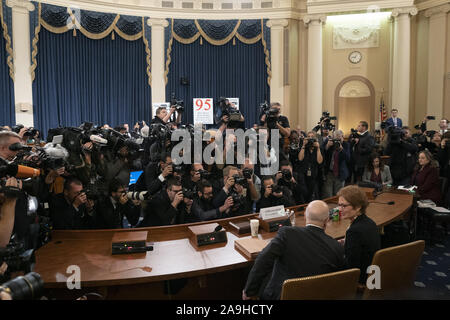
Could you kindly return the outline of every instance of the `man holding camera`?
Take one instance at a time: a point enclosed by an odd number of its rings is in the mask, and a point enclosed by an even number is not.
[[[285,160],[280,162],[280,170],[275,176],[275,181],[277,185],[286,187],[293,195],[295,204],[297,205],[305,203],[305,197],[308,192],[306,188],[305,180],[302,174],[297,172],[293,171],[293,166],[289,161]]]
[[[247,183],[247,179],[241,177],[239,173],[239,169],[233,166],[228,166],[223,169],[224,183],[224,187],[220,191],[214,198],[213,205],[217,208],[225,204],[226,201],[231,201],[228,199],[232,198],[232,206],[228,216],[236,216],[241,215],[248,214],[252,212],[252,202],[248,194],[249,193]]]
[[[333,134],[333,139],[328,138],[324,141],[325,147],[325,170],[326,174],[323,191],[323,198],[333,197],[343,186],[344,188],[345,180],[350,176],[350,171],[348,164],[350,161],[350,146],[343,138],[343,132],[340,130],[336,130]]]
[[[256,211],[259,212],[263,208],[271,207],[275,206],[284,205],[284,207],[289,207],[295,205],[295,201],[291,191],[286,187],[278,184],[274,184],[274,179],[270,176],[265,176],[262,180],[262,197],[257,203],[256,207]]]
[[[284,138],[289,138],[291,130],[288,118],[282,115],[281,114],[281,104],[277,102],[272,102],[270,105],[270,109],[266,112],[260,117],[260,125],[269,128],[269,137],[268,139],[270,143],[270,129],[278,129],[280,133],[279,150],[275,150],[277,154],[277,159],[282,160],[286,160],[287,158],[283,151],[284,143]]]
[[[319,198],[318,189],[318,179],[320,166],[323,161],[323,157],[321,152],[319,143],[315,137],[315,131],[309,131],[307,137],[303,141],[303,145],[298,155],[298,158],[300,162],[300,171],[305,178],[308,193],[307,194],[305,201],[308,202]]]
[[[217,208],[213,204],[213,188],[210,182],[206,180],[201,180],[197,186],[197,190],[198,197],[194,201],[192,206],[192,210],[194,215],[199,221],[203,221],[223,218],[227,217],[227,216],[230,211],[233,204],[232,197],[227,197],[223,205]]]
[[[139,227],[161,226],[178,224],[183,222],[184,224],[186,212],[187,214],[186,207],[181,181],[174,177],[172,177],[167,180],[167,184],[166,188],[160,191],[155,195],[152,198],[147,205],[144,214],[144,218],[139,225]],[[188,210],[190,214],[191,207],[189,206]],[[188,201],[188,202],[192,205],[192,202]]]
[[[99,199],[96,206],[96,228],[101,229],[116,229],[124,227],[123,221],[125,216],[128,222],[133,226],[137,225],[140,215],[140,206],[141,204],[140,200],[130,200],[127,196],[127,187],[122,184],[119,180],[113,179],[109,186],[109,196]]]
[[[169,113],[166,108],[166,107],[161,106],[156,109],[155,116],[151,121],[150,124],[161,124],[166,125],[170,119],[172,115],[176,110],[176,106],[172,105],[171,105]]]
[[[373,136],[369,134],[368,127],[368,123],[365,121],[360,121],[355,132],[351,136],[350,148],[352,152],[352,160],[354,177],[354,181],[357,182],[361,180],[365,167],[369,160],[370,155],[375,145],[375,141]]]
[[[394,185],[408,185],[416,163],[418,147],[414,140],[408,127],[403,127],[402,129],[390,127],[388,129],[388,143],[384,153],[390,157],[389,165]]]
[[[162,153],[161,156],[161,161],[157,162],[150,162],[146,167],[136,183],[135,188],[136,191],[148,191],[152,195],[160,191],[163,187],[163,183],[165,183],[167,179],[174,175],[172,159],[169,153]]]
[[[49,203],[50,215],[53,222],[53,229],[58,230],[67,230],[88,229],[94,227],[94,201],[87,198],[86,194],[83,190],[82,182],[76,178],[70,178],[65,180],[63,193],[51,197]]]

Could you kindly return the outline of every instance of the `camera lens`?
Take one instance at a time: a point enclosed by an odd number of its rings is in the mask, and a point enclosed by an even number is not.
[[[30,272],[24,276],[20,276],[3,284],[2,287],[8,290],[13,300],[28,300],[38,298],[42,296],[43,288],[43,282],[39,274],[34,272]]]

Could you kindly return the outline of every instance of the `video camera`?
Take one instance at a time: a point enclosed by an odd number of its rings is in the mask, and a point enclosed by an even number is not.
[[[38,132],[38,130],[32,127],[31,127],[27,129],[23,134],[24,137],[29,136],[34,137]],[[11,128],[13,132],[17,133],[21,132],[19,131],[24,128],[24,125],[20,124],[17,124]]]
[[[330,116],[330,114],[328,111],[324,111],[323,113],[322,111],[322,116],[319,121],[317,126],[312,130],[317,131],[320,129],[327,129],[331,131],[335,130],[335,125],[331,123],[331,120],[337,120],[337,117],[335,116]]]
[[[392,126],[389,126],[388,128],[387,126],[388,142],[395,145],[396,144],[400,144],[401,139],[404,138],[405,134],[404,130],[400,128]]]
[[[182,100],[177,100],[175,96],[175,93],[172,93],[170,103],[171,107],[175,107],[176,111],[179,112],[183,112],[184,110],[184,101]]]
[[[267,101],[263,102],[265,103],[260,104],[260,110],[261,116],[265,114],[266,118],[267,128],[271,129],[275,129],[277,128],[276,124],[279,120],[279,110],[276,108],[271,108]]]
[[[223,97],[220,97],[217,102],[218,105],[221,110],[222,114],[222,116],[228,116],[228,120],[227,127],[231,129],[243,128],[242,113],[237,109],[226,103],[227,99]]]

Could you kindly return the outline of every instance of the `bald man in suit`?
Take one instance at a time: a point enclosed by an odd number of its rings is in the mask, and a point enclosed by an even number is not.
[[[345,269],[344,254],[344,249],[336,240],[324,233],[329,217],[329,207],[324,201],[313,201],[307,206],[305,214],[306,227],[281,227],[276,236],[261,252],[258,256],[252,269],[249,274],[242,296],[245,301],[258,296],[264,300],[275,300],[280,298],[283,282],[288,279],[317,275]]]

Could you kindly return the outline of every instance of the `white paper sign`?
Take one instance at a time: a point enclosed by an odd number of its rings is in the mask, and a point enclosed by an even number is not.
[[[270,207],[266,208],[262,208],[260,211],[260,218],[264,220],[286,216],[284,208],[284,204],[279,206]]]
[[[165,107],[168,113],[170,112],[170,102],[164,102],[162,103],[153,103],[152,106],[152,120],[156,115],[156,110],[160,107]],[[178,112],[176,111],[175,111],[173,116],[172,114],[171,118],[174,117],[175,117],[175,120],[178,116]]]
[[[194,125],[199,123],[204,124],[214,124],[214,116],[213,99],[211,98],[194,98],[193,101],[193,107]]]
[[[234,104],[237,110],[238,109],[239,111],[239,98],[227,98],[231,104]]]

